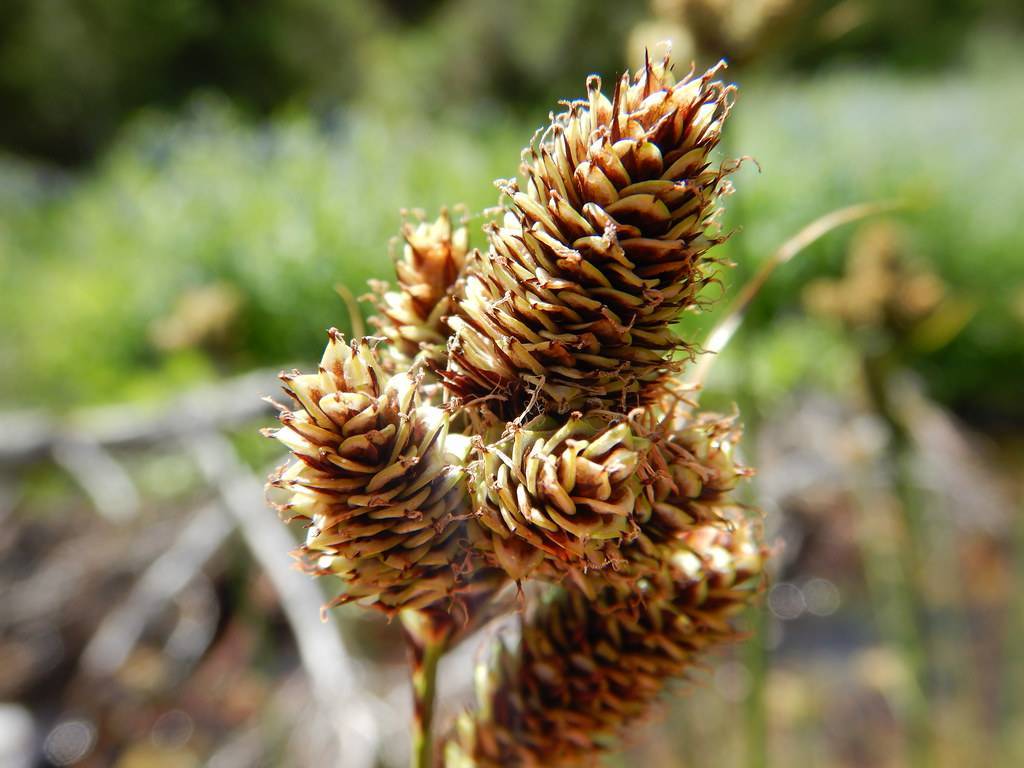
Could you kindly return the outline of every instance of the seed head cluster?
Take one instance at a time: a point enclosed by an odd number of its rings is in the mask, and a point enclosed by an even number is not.
[[[530,583],[519,640],[500,643],[478,670],[478,708],[461,716],[444,745],[445,764],[451,767],[586,765],[649,708],[670,679],[684,677],[699,652],[737,636],[730,619],[759,592],[764,556],[758,524],[732,497],[746,470],[735,459],[740,430],[732,420],[701,412],[681,396],[677,380],[693,345],[672,329],[681,312],[702,307],[701,289],[717,276],[712,248],[723,239],[714,223],[733,163],[714,164],[712,155],[733,102],[734,88],[716,79],[721,67],[676,80],[667,57],[617,81],[607,97],[597,76],[587,80],[587,98],[568,103],[522,154],[521,181],[498,181],[506,202],[504,219],[485,224],[486,249],[470,249],[468,228],[448,215],[404,224],[396,260],[397,286],[374,285],[377,336],[346,341],[333,329],[317,374],[282,374],[290,406],[279,406],[281,427],[267,431],[290,449],[293,460],[270,477],[282,515],[307,522],[300,558],[313,574],[337,576],[345,586],[336,603],[355,601],[391,615],[404,610],[451,614],[466,623],[505,585]]]
[[[524,152],[521,170],[526,179],[524,191],[516,181],[498,182],[509,201],[503,222],[488,227],[489,250],[472,254],[457,293],[448,364],[444,376],[450,393],[462,406],[482,408],[500,421],[515,418],[538,399],[545,411],[561,413],[604,406],[621,412],[656,399],[662,381],[681,367],[678,353],[688,346],[671,328],[683,310],[697,306],[699,292],[712,275],[708,250],[722,238],[708,233],[721,194],[731,189],[725,179],[731,166],[713,167],[711,157],[731,106],[732,88],[713,79],[718,69],[676,83],[666,62],[645,66],[632,81],[625,75],[616,83],[611,101],[602,92],[600,79],[593,75],[587,82],[588,98],[568,105]]]

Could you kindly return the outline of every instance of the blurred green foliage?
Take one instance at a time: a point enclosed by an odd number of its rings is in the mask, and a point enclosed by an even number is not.
[[[354,45],[376,24],[371,4],[309,0],[279,0],[256,2],[245,0],[158,0],[141,3],[130,0],[8,0],[0,17],[0,100],[11,118],[0,122],[0,144],[67,163],[90,159],[131,113],[146,105],[178,106],[197,89],[217,89],[232,93],[238,104],[254,112],[264,112],[293,98],[350,98],[358,73],[359,58],[350,55]]]
[[[777,38],[774,56],[789,66],[804,69],[817,69],[823,65],[878,64],[911,70],[947,69],[958,66],[978,26],[1004,27],[1018,25],[1024,20],[1024,7],[1016,0],[838,0],[793,0],[799,12]]]
[[[234,104],[247,115],[264,115],[275,109],[295,107],[322,113],[351,100],[423,113],[491,103],[535,106],[555,99],[592,69],[610,71],[623,68],[624,46],[605,42],[610,31],[627,29],[645,10],[643,3],[621,3],[614,0],[528,0],[511,4],[497,0],[390,0],[157,0],[141,3],[130,0],[10,0],[0,15],[0,101],[14,118],[0,121],[0,145],[67,164],[88,161],[114,135],[123,121],[144,106],[180,107],[196,92],[216,91],[230,94]]]
[[[646,3],[467,0],[362,3],[321,0],[178,0],[141,4],[118,0],[14,0],[0,19],[0,98],[14,119],[0,121],[0,146],[65,162],[89,159],[114,134],[117,138],[83,174],[9,155],[0,159],[0,365],[16,374],[0,378],[0,400],[8,404],[62,406],[168,392],[187,383],[259,365],[310,362],[328,325],[348,328],[347,312],[332,288],[339,281],[360,295],[368,277],[388,277],[387,242],[398,230],[400,208],[465,203],[476,212],[497,202],[491,179],[515,174],[519,150],[559,97],[582,95],[583,77],[592,70],[611,77],[625,66],[627,32],[652,11]],[[763,56],[732,71],[743,89],[724,151],[756,157],[764,174],[749,164],[735,177],[740,192],[729,200],[725,224],[740,231],[723,250],[739,266],[725,275],[728,287],[744,281],[776,245],[817,215],[857,201],[903,199],[916,255],[930,262],[949,287],[959,314],[901,353],[939,399],[979,418],[1024,417],[1020,360],[1024,358],[1024,270],[1019,169],[1024,166],[1024,107],[1018,95],[1024,62],[1010,38],[977,37],[976,21],[1022,21],[1017,5],[1003,0],[914,0],[900,5],[871,0],[806,0]],[[762,397],[783,394],[807,379],[839,387],[854,377],[848,341],[837,327],[804,316],[801,290],[816,276],[840,274],[851,231],[834,234],[776,274],[711,383],[736,392],[736,377],[755,378]],[[715,318],[697,316],[683,322],[689,338],[701,339]]]
[[[420,119],[415,113],[383,119],[366,110],[344,112],[329,126],[292,114],[256,127],[218,101],[198,101],[184,118],[148,117],[136,122],[89,177],[65,182],[9,162],[0,174],[0,265],[8,277],[0,286],[4,333],[0,345],[5,370],[22,372],[2,379],[0,398],[20,404],[72,404],[167,391],[188,381],[249,367],[311,361],[329,324],[347,328],[347,314],[332,287],[342,281],[359,295],[368,277],[388,277],[387,241],[398,230],[398,208],[466,202],[474,212],[497,202],[490,179],[511,174],[533,126],[494,117],[472,126]],[[1000,65],[923,80],[876,72],[832,75],[807,81],[754,78],[744,80],[726,151],[756,156],[764,173],[749,165],[735,177],[739,192],[729,199],[725,226],[739,230],[724,249],[739,266],[725,274],[727,285],[740,284],[775,246],[814,217],[852,202],[892,198],[905,200],[916,252],[932,265],[970,311],[968,323],[953,338],[909,350],[909,363],[925,377],[934,395],[969,412],[1022,415],[1020,361],[1024,356],[1020,313],[1024,224],[1017,213],[1024,204],[1017,171],[1024,166],[1024,105],[1007,97],[1024,64]],[[852,374],[842,355],[842,333],[802,314],[801,289],[816,275],[841,273],[849,231],[837,233],[778,272],[746,323],[736,353],[727,353],[715,379],[729,390],[731,377],[754,377],[767,394],[785,392],[808,377],[840,386]],[[230,285],[240,298],[230,334],[216,342],[164,349],[154,342],[154,324],[174,313],[183,293],[208,285]],[[687,334],[700,339],[714,318],[698,317],[687,320]]]
[[[934,269],[946,284],[951,300],[945,311],[958,316],[937,319],[932,332],[901,351],[907,363],[925,379],[932,395],[963,413],[987,421],[1024,416],[1024,316],[1020,310],[1024,291],[1024,223],[1016,213],[1024,203],[1019,170],[1024,167],[1024,101],[1016,97],[1024,70],[1020,55],[992,40],[983,59],[970,68],[934,78],[903,77],[877,72],[836,74],[810,81],[741,81],[742,93],[728,138],[730,152],[756,157],[763,173],[748,165],[735,179],[739,190],[728,202],[726,225],[740,228],[725,249],[738,266],[728,279],[740,284],[769,251],[817,215],[853,202],[889,199],[903,201],[908,207],[896,217],[907,225],[914,254]],[[799,376],[835,377],[828,345],[842,343],[840,328],[823,328],[821,319],[804,317],[800,299],[804,287],[817,276],[841,274],[852,227],[832,235],[778,271],[748,317],[738,347],[725,353],[734,376],[755,375],[761,388],[783,390]],[[803,327],[809,349],[793,350],[792,338]],[[774,375],[762,364],[773,349],[780,349]],[[690,326],[706,327],[710,318],[697,318]]]
[[[624,68],[628,31],[659,7],[684,4],[679,0],[620,2],[616,0],[524,0],[512,3],[501,0],[151,0],[8,0],[0,17],[0,99],[8,118],[0,122],[0,146],[67,164],[91,161],[130,115],[145,107],[178,108],[198,92],[226,92],[245,114],[262,116],[288,106],[326,112],[342,101],[428,113],[474,109],[489,104],[530,112],[568,93],[591,71],[614,73]],[[817,69],[837,64],[879,62],[918,69],[956,66],[964,43],[979,23],[1021,25],[1024,13],[1016,0],[774,0],[785,19],[756,63],[758,67]]]
[[[332,287],[340,280],[361,294],[368,278],[388,276],[388,240],[399,231],[399,207],[421,205],[433,210],[456,199],[476,206],[494,205],[496,193],[489,180],[510,168],[502,158],[515,157],[518,141],[500,121],[469,139],[457,128],[381,121],[352,113],[335,129],[325,129],[302,117],[287,117],[263,128],[247,124],[223,104],[204,102],[183,120],[142,119],[85,179],[56,185],[22,167],[0,170],[0,266],[7,278],[0,285],[3,332],[0,350],[7,371],[31,371],[31,376],[4,377],[0,397],[24,403],[70,404],[167,391],[187,381],[267,363],[279,364],[310,357],[322,344],[325,327],[348,327],[347,311]],[[228,336],[211,347],[160,350],[154,339],[154,324],[174,313],[183,293],[210,285],[231,285],[239,296],[237,317]]]

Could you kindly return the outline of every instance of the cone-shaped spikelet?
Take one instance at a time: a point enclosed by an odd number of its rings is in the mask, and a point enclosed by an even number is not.
[[[481,449],[482,456],[472,464],[472,493],[481,535],[475,546],[493,554],[492,559],[515,579],[525,578],[545,559],[555,570],[602,568],[609,562],[603,548],[635,535],[634,515],[648,516],[639,473],[650,443],[635,434],[630,423],[597,413],[584,417],[575,412],[562,420],[542,415],[521,427],[513,426],[508,436]]]
[[[751,522],[740,518],[732,530],[712,525],[694,527],[675,542],[666,557],[666,568],[671,577],[671,589],[658,600],[633,601],[634,610],[620,610],[620,603],[631,595],[609,587],[592,600],[578,590],[558,591],[528,615],[516,650],[500,646],[489,663],[481,666],[477,674],[479,710],[462,715],[445,748],[446,768],[492,768],[594,765],[595,753],[611,745],[629,723],[643,716],[671,679],[684,676],[703,650],[737,637],[730,621],[758,591],[764,558]]]
[[[282,427],[268,433],[289,447],[295,459],[270,480],[290,495],[280,508],[285,515],[309,520],[309,528],[301,552],[315,573],[336,573],[348,586],[339,603],[363,598],[386,611],[432,604],[467,588],[458,569],[461,546],[458,517],[468,512],[466,480],[463,465],[469,449],[465,438],[447,434],[447,417],[439,409],[417,405],[415,380],[406,372],[387,378],[376,352],[365,339],[346,345],[340,334],[332,329],[318,374],[282,374],[286,391],[298,405],[297,411],[281,408]]]
[[[731,493],[739,480],[751,472],[735,463],[734,455],[741,433],[734,419],[708,413],[696,415],[686,414],[681,421],[678,416],[666,420],[652,438],[654,447],[647,457],[655,479],[650,488],[652,499],[650,520],[639,520],[646,535],[658,541],[665,540],[694,524],[722,520],[722,510],[733,505]]]
[[[503,224],[489,227],[489,252],[470,254],[450,325],[454,332],[445,379],[449,392],[464,404],[477,404],[499,420],[515,418],[531,405],[548,412],[564,413],[596,406],[622,411],[654,399],[663,378],[679,366],[673,356],[686,345],[669,328],[682,310],[696,305],[698,292],[712,277],[707,251],[722,239],[708,231],[720,196],[730,188],[724,178],[733,166],[712,167],[711,156],[730,108],[733,88],[713,79],[719,68],[675,83],[667,58],[617,82],[610,101],[602,92],[599,77],[588,80],[588,99],[570,103],[524,154],[525,191],[512,181],[499,184],[510,200]]]
[[[552,581],[561,581],[567,574],[574,585],[593,598],[606,586],[613,586],[640,602],[664,591],[667,565],[675,542],[697,527],[711,523],[724,528],[734,524],[737,512],[733,491],[739,479],[750,473],[737,465],[732,457],[741,432],[732,420],[712,413],[678,415],[666,419],[647,435],[650,447],[646,452],[637,478],[643,485],[632,518],[635,535],[606,543],[601,552],[605,559],[606,567],[568,570],[545,561],[534,575]]]
[[[405,221],[401,231],[401,252],[394,262],[398,284],[397,290],[388,290],[385,283],[370,283],[377,293],[376,302],[379,315],[371,319],[381,335],[387,339],[389,357],[383,361],[393,370],[407,369],[422,351],[434,367],[443,367],[448,329],[442,318],[450,312],[450,292],[465,262],[468,245],[468,232],[464,225],[454,226],[447,210],[443,210],[435,221]]]

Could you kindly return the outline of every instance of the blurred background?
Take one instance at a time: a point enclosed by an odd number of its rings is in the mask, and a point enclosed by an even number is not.
[[[778,548],[764,610],[745,618],[751,641],[709,660],[607,766],[1021,766],[1024,754],[1024,7],[1016,0],[525,0],[387,0],[375,3],[322,0],[7,0],[0,25],[0,766],[390,766],[404,764],[409,708],[403,650],[396,627],[355,608],[318,619],[328,589],[291,569],[289,532],[263,504],[262,477],[282,456],[256,429],[272,419],[259,397],[274,392],[277,369],[316,363],[329,326],[353,327],[335,284],[361,294],[367,278],[391,278],[388,245],[400,225],[399,209],[464,204],[474,215],[498,201],[490,180],[515,174],[521,148],[560,98],[581,97],[588,72],[614,77],[660,40],[672,39],[677,62],[707,66],[725,55],[741,93],[720,153],[755,157],[737,173],[724,224],[737,232],[723,249],[735,265],[713,289],[731,297],[785,239],[819,215],[854,202],[900,199],[906,209],[834,232],[776,273],[713,370],[704,404],[744,414],[746,459],[759,473],[746,490]],[[462,705],[476,649],[470,641],[442,667],[443,713]],[[705,339],[716,313],[685,318],[690,338]]]

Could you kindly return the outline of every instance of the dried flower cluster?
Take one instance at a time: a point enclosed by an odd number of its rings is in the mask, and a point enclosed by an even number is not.
[[[720,194],[728,190],[727,168],[712,168],[710,158],[731,105],[732,89],[713,79],[717,70],[673,84],[669,67],[647,65],[631,83],[627,75],[617,82],[611,102],[602,92],[599,77],[588,79],[588,100],[571,103],[524,153],[525,193],[511,180],[499,185],[510,201],[502,224],[488,228],[489,250],[472,254],[457,290],[455,313],[448,321],[453,334],[444,379],[455,402],[466,407],[481,407],[500,423],[516,418],[538,400],[541,410],[558,413],[604,406],[620,412],[655,400],[666,377],[680,368],[675,353],[687,346],[670,328],[682,310],[696,305],[698,293],[710,277],[707,251],[720,239],[707,233]]]
[[[686,675],[700,651],[736,637],[729,620],[746,605],[762,570],[762,553],[749,522],[740,519],[732,529],[711,525],[695,526],[660,550],[659,572],[628,590],[606,586],[592,598],[578,590],[556,591],[529,612],[516,647],[498,646],[486,674],[478,676],[478,710],[461,716],[445,752],[447,768],[499,768],[506,766],[592,765],[594,753],[612,743],[624,724],[643,715],[670,680]]]
[[[498,182],[508,201],[503,222],[486,225],[487,250],[469,250],[467,230],[444,214],[436,221],[405,224],[395,290],[375,285],[380,337],[345,341],[333,330],[317,374],[281,376],[295,409],[281,406],[281,428],[269,432],[290,448],[294,460],[270,479],[285,497],[279,507],[285,516],[309,521],[302,557],[316,574],[336,574],[346,585],[337,602],[356,601],[392,613],[414,610],[471,621],[483,602],[505,584],[530,580],[548,584],[544,600],[527,608],[519,644],[502,646],[480,671],[479,709],[462,717],[443,750],[450,767],[585,764],[631,720],[645,713],[668,680],[682,676],[702,649],[736,636],[729,619],[757,593],[764,559],[757,526],[731,497],[742,470],[733,460],[739,432],[732,421],[697,412],[673,383],[691,348],[671,327],[682,311],[700,307],[700,291],[716,274],[710,249],[722,239],[712,224],[733,165],[713,166],[711,156],[731,106],[733,88],[715,80],[719,68],[675,82],[667,57],[617,81],[609,99],[595,76],[587,81],[587,99],[569,103],[523,154],[524,189],[514,181]]]

